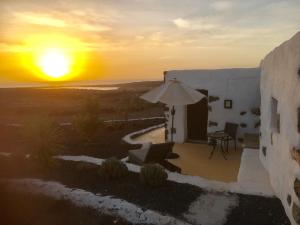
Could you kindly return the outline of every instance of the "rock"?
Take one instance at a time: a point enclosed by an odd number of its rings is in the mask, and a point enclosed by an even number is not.
[[[210,127],[214,126],[218,126],[218,123],[213,121],[209,121],[208,126]]]
[[[217,101],[220,99],[218,96],[209,96],[208,99],[209,103]]]
[[[260,127],[261,123],[261,121],[260,120],[256,122],[254,126],[256,128]]]
[[[300,149],[296,149],[295,146],[291,151],[291,155],[292,159],[294,159],[299,165],[300,167]]]
[[[251,111],[252,114],[258,116],[262,115],[261,114],[260,108],[252,108]]]
[[[292,213],[293,217],[297,224],[300,224],[300,207],[294,203],[293,204],[292,209]]]
[[[245,128],[247,127],[247,124],[246,123],[242,123],[241,122],[240,127]]]
[[[294,182],[294,189],[295,193],[299,199],[300,195],[300,181],[297,177]]]

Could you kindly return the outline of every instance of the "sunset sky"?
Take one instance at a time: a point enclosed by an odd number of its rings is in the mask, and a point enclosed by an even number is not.
[[[44,0],[0,0],[0,80],[30,81],[40,79],[25,63],[30,63],[32,52],[37,45],[37,41],[58,42],[64,39],[64,44],[74,55],[74,62],[81,64],[75,79],[83,80],[102,79],[161,79],[164,70],[181,69],[219,68],[240,67],[257,67],[261,59],[272,49],[300,30],[300,0],[234,0],[230,1],[196,0],[74,0],[70,1]]]

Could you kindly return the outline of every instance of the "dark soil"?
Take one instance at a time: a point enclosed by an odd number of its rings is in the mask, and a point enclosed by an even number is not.
[[[154,120],[148,120],[125,122],[118,122],[106,124],[102,126],[96,134],[93,142],[89,144],[78,139],[78,134],[71,129],[65,130],[65,135],[66,139],[65,148],[59,154],[84,155],[88,155],[103,158],[115,157],[120,158],[126,157],[128,153],[128,150],[138,148],[141,146],[133,146],[125,143],[121,140],[127,134],[159,124],[165,121],[162,119],[156,119]]]
[[[290,222],[285,213],[282,204],[278,198],[267,198],[256,196],[247,195],[243,195],[239,194],[239,206],[233,209],[227,219],[228,219],[225,225],[290,225]]]
[[[39,178],[45,180],[57,181],[71,188],[77,188],[86,190],[95,193],[100,193],[103,195],[111,195],[128,201],[138,205],[143,208],[155,210],[178,217],[188,210],[189,206],[195,199],[201,195],[202,190],[194,186],[186,184],[180,184],[173,182],[168,182],[160,187],[154,188],[141,184],[138,173],[131,173],[126,177],[119,180],[108,180],[98,175],[97,171],[97,167],[90,169],[78,169],[78,163],[74,162],[60,161],[59,165],[54,168],[48,173],[43,173],[31,166],[33,163],[29,160],[25,163],[20,160],[17,162],[19,168],[22,167],[22,171],[10,166],[11,162],[8,161],[0,163],[0,176],[7,177],[8,172],[9,170],[10,177],[30,177]],[[12,169],[2,169],[1,165],[6,165]]]
[[[101,214],[92,209],[83,207],[77,207],[67,200],[55,200],[49,197],[38,195],[19,193],[13,193],[3,188],[0,189],[0,210],[1,214],[0,221],[0,225],[73,225],[129,225],[129,223],[119,218]]]
[[[191,203],[197,199],[200,195],[204,193],[202,189],[192,185],[175,183],[176,182],[168,182],[160,188],[151,188],[142,184],[139,180],[139,175],[135,173],[130,173],[128,177],[118,180],[106,180],[98,175],[96,166],[91,166],[78,168],[78,163],[73,162],[61,161],[57,166],[47,173],[43,173],[42,170],[38,170],[33,166],[34,162],[19,159],[18,162],[14,162],[10,159],[0,161],[0,177],[31,177],[47,180],[57,181],[72,188],[80,188],[95,193],[100,193],[103,195],[110,195],[136,204],[145,209],[150,209],[169,214],[180,219],[184,219],[182,216],[188,209]],[[225,225],[289,225],[290,223],[278,198],[268,198],[257,196],[246,195],[238,194],[239,198],[239,206],[232,210]],[[12,167],[13,164],[18,165],[17,168]]]
[[[91,144],[78,138],[78,134],[72,129],[72,126],[67,126],[61,127],[61,134],[63,142],[63,148],[56,152],[56,154],[82,155],[86,155],[103,158],[116,157],[121,158],[127,156],[128,150],[140,147],[126,144],[122,140],[123,137],[128,134],[157,124],[163,123],[164,119],[156,119],[152,120],[147,120],[123,122],[106,123],[99,128]],[[31,150],[23,139],[22,134],[22,127],[18,127],[0,126],[0,151],[24,154],[31,153]]]

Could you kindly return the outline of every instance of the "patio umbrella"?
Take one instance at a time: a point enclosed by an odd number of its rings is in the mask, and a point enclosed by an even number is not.
[[[174,119],[175,111],[175,106],[179,106],[193,104],[199,101],[205,97],[207,97],[206,96],[194,89],[175,79],[174,79],[164,83],[164,84],[144,94],[139,98],[141,98],[152,103],[156,103],[161,102],[172,106],[171,113],[172,117],[171,136],[171,142],[173,142]]]

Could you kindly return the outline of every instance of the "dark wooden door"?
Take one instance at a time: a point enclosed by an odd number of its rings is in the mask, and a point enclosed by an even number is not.
[[[188,140],[196,141],[207,140],[207,133],[208,113],[208,103],[207,98],[205,98],[196,103],[191,105],[187,105],[187,134]],[[208,91],[206,90],[200,90],[198,91],[207,96],[208,96]]]

